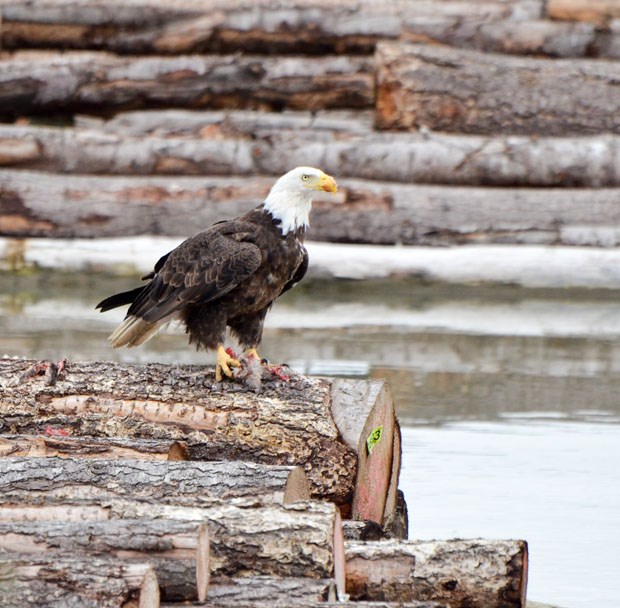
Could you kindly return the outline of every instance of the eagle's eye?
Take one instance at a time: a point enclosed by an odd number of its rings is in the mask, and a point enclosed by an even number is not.
[[[304,181],[308,181],[310,179],[310,175],[306,174],[303,174],[302,176],[302,180]]]

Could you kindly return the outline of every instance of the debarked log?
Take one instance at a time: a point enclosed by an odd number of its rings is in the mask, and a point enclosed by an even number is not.
[[[258,496],[266,504],[308,499],[307,482],[302,471],[293,467],[262,465],[237,461],[221,462],[176,462],[125,460],[103,460],[68,458],[26,458],[0,458],[0,503],[6,505],[27,502],[32,505],[71,500],[76,494],[102,501],[107,499],[124,498],[190,506],[210,505],[220,498],[230,499],[238,497]]]
[[[248,503],[241,507],[227,502],[218,502],[209,507],[191,507],[133,500],[104,500],[81,496],[75,491],[73,498],[58,502],[46,496],[34,501],[24,491],[19,497],[14,491],[8,503],[0,504],[0,547],[12,547],[17,534],[25,550],[45,550],[44,542],[51,547],[74,548],[91,552],[106,551],[139,558],[138,551],[150,549],[152,557],[189,560],[198,548],[207,544],[206,529],[200,531],[204,538],[197,543],[185,534],[180,542],[178,530],[195,529],[202,524],[208,526],[208,557],[202,549],[199,564],[202,569],[198,574],[198,589],[204,589],[210,577],[250,577],[257,576],[334,578],[340,591],[344,592],[344,540],[339,512],[333,504],[321,502],[308,502],[285,506]],[[121,528],[130,530],[133,525],[140,534],[139,539],[114,539],[109,532]],[[76,539],[65,539],[62,526],[76,530]],[[175,537],[169,534],[175,521],[180,523]],[[193,584],[196,590],[196,576],[191,581],[186,577],[185,589]],[[37,535],[39,545],[27,541]],[[166,571],[171,569],[171,563],[165,563]],[[2,531],[13,532],[5,538]],[[59,527],[49,522],[63,522]],[[114,519],[120,522],[109,526]]]
[[[255,131],[253,139],[233,134],[212,138],[167,136],[165,132],[145,137],[93,130],[0,125],[0,141],[26,141],[35,143],[40,153],[36,161],[23,162],[8,158],[10,147],[0,161],[14,162],[22,169],[35,169],[68,173],[141,175],[156,174],[230,176],[231,196],[246,200],[263,194],[264,190],[248,192],[248,174],[279,176],[297,165],[319,166],[341,181],[345,177],[382,181],[473,186],[562,187],[620,187],[620,137],[616,135],[550,137],[508,136],[481,136],[438,133],[372,133],[278,129],[269,127]],[[8,227],[12,217],[21,215],[20,197],[35,199],[49,179],[52,199],[68,200],[70,217],[75,217],[75,206],[89,200],[89,178],[77,179],[77,175],[65,176],[67,187],[63,195],[62,179],[44,175],[19,178],[12,172],[2,175],[4,192],[0,200]],[[169,196],[184,210],[194,209],[193,192],[207,202],[211,196],[200,189],[197,182],[179,181],[179,191],[175,193],[173,184],[154,177],[154,188],[139,180],[132,191],[132,182],[124,177],[103,190],[101,199],[93,198],[98,208],[123,196],[144,205],[155,204]],[[44,213],[41,219],[29,218],[34,230],[55,229]],[[97,224],[99,213],[85,214],[79,215],[83,224]],[[227,195],[221,191],[223,182],[212,182],[214,200]],[[261,183],[263,188],[269,188],[274,178]],[[159,221],[155,215],[154,230],[158,229]]]
[[[174,461],[188,460],[188,448],[183,442],[167,440],[129,439],[110,437],[105,439],[90,437],[77,437],[61,434],[55,437],[53,428],[49,427],[47,434],[37,435],[0,435],[0,457],[69,457],[92,458],[112,460],[117,459],[164,460]]]
[[[81,436],[165,439],[186,442],[191,460],[244,460],[262,463],[304,467],[311,485],[311,496],[327,498],[339,504],[350,502],[353,493],[357,461],[356,452],[339,439],[339,432],[331,416],[332,386],[328,380],[310,378],[291,373],[289,381],[265,381],[259,394],[233,382],[215,383],[212,368],[154,364],[144,366],[107,363],[71,363],[52,387],[38,380],[21,382],[24,372],[37,362],[5,359],[0,362],[2,382],[0,386],[0,432],[15,434],[43,432],[50,425],[58,432]],[[168,467],[186,477],[188,485],[194,491],[222,496],[256,492],[261,466],[244,463],[187,463],[139,462],[134,466],[144,467],[145,482],[148,477],[148,467]],[[273,469],[277,474],[270,478],[269,469],[264,468],[264,493],[285,492],[291,469]],[[94,462],[80,465],[95,468],[122,466]],[[232,467],[230,481],[226,480],[226,467]],[[215,474],[219,466],[223,474],[218,480]],[[240,479],[235,480],[233,472],[236,466]],[[192,480],[192,466],[196,468],[197,476]],[[147,492],[149,487],[146,482],[141,491]],[[210,466],[214,474],[206,473]]]
[[[22,51],[5,57],[0,66],[0,116],[11,117],[32,113],[55,111],[73,112],[82,110],[109,114],[113,109],[167,106],[213,108],[240,108],[281,110],[285,108],[311,110],[330,108],[369,108],[375,103],[371,60],[363,56],[291,57],[284,59],[246,55],[193,55],[169,57],[153,56],[126,58],[103,53],[74,51],[64,54]]]
[[[552,19],[558,19],[591,22],[599,25],[606,24],[613,19],[620,19],[620,4],[615,0],[548,0],[545,6],[546,11],[546,15]]]
[[[615,112],[617,92],[616,81],[620,63],[585,59],[554,59],[513,57],[439,46],[385,42],[377,45],[377,126],[382,129],[416,130],[422,128],[439,131],[478,134],[524,134],[542,136],[567,134],[620,133],[620,120]]]
[[[347,590],[353,600],[382,601],[407,601],[412,600],[445,602],[453,608],[479,607],[492,608],[525,608],[528,567],[528,550],[526,541],[516,540],[474,540],[420,541],[373,541],[369,542],[349,541],[345,542]]]
[[[205,600],[209,581],[209,532],[206,524],[176,520],[148,520],[144,519],[89,522],[60,522],[0,523],[0,552],[19,553],[25,561],[43,558],[60,561],[64,558],[81,556],[86,562],[91,558],[115,558],[124,563],[148,563],[154,567],[163,600]]]
[[[159,588],[156,574],[150,565],[139,563],[126,564],[116,559],[38,556],[14,554],[0,554],[0,607],[12,608],[23,606],[37,606],[43,608],[58,606],[89,608],[120,608],[131,606],[138,608],[158,608],[160,604]]]

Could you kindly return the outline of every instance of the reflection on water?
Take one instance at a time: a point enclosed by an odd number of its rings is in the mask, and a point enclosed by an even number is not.
[[[615,605],[615,548],[620,540],[620,479],[617,467],[620,458],[620,308],[617,294],[606,292],[547,293],[510,288],[454,288],[403,281],[361,282],[307,282],[278,302],[269,318],[261,353],[274,360],[285,361],[308,373],[388,377],[404,429],[403,487],[409,504],[413,537],[520,537],[530,541],[530,597],[570,608],[584,606],[610,607]],[[104,339],[123,315],[122,310],[101,315],[92,308],[102,297],[133,286],[136,280],[93,275],[49,275],[0,276],[0,354],[81,360],[107,359],[141,362],[213,363],[213,355],[193,351],[179,328],[161,335],[139,349],[112,351]]]

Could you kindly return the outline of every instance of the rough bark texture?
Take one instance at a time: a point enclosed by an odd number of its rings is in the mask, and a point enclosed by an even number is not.
[[[615,84],[620,67],[614,63],[589,60],[557,60],[509,57],[437,46],[386,43],[377,46],[377,126],[382,129],[414,130],[424,128],[441,131],[480,134],[522,134],[537,135],[588,134],[608,132],[620,133],[620,123],[616,111],[617,88]]]
[[[202,460],[235,459],[271,464],[304,466],[310,481],[312,495],[341,503],[347,503],[352,495],[356,469],[356,453],[338,439],[338,432],[330,413],[331,385],[328,381],[292,375],[290,382],[263,382],[261,392],[257,394],[236,383],[215,384],[212,368],[153,364],[141,366],[106,363],[70,363],[55,385],[47,386],[40,380],[20,382],[23,374],[35,361],[3,360],[0,364],[0,413],[3,417],[0,427],[2,433],[35,433],[50,425],[70,434],[91,436],[163,439],[187,442],[190,459]],[[222,477],[218,486],[215,477],[201,476],[202,492],[213,491],[217,497],[227,493],[250,493],[260,486],[261,467],[252,468],[250,464],[194,463],[197,471],[202,467],[249,467],[247,478],[227,481]],[[279,470],[273,478],[265,468],[264,492],[284,492],[291,470],[287,468]],[[144,467],[177,465],[177,471],[192,471],[182,463],[142,463]],[[190,485],[198,491],[198,481]]]
[[[291,468],[240,462],[169,462],[126,460],[100,460],[65,458],[61,459],[41,458],[5,458],[0,461],[0,502],[5,505],[28,503],[32,505],[68,501],[77,496],[102,500],[121,498],[190,506],[210,505],[218,499],[231,499],[240,497],[257,496],[267,504],[282,503]]]
[[[490,137],[432,133],[416,134],[394,133],[347,133],[325,130],[315,132],[283,129],[257,130],[253,139],[229,135],[216,139],[159,136],[135,137],[89,130],[0,125],[0,140],[35,142],[41,153],[37,162],[24,163],[21,167],[57,172],[138,175],[144,174],[207,175],[235,175],[230,181],[232,196],[237,192],[240,198],[260,196],[263,191],[247,191],[246,176],[252,174],[279,176],[295,165],[319,166],[342,180],[346,177],[395,182],[477,186],[590,187],[620,186],[620,139],[617,135],[548,137],[508,136],[495,135]],[[180,180],[180,191],[176,193],[169,182],[155,178],[156,190],[143,181],[132,190],[132,182],[120,180],[103,192],[99,210],[91,216],[82,214],[81,224],[104,222],[109,213],[102,203],[113,209],[119,196],[147,205],[170,196],[183,209],[194,210],[193,189],[206,201],[226,195],[215,185],[212,195],[197,188],[198,184]],[[52,200],[67,200],[70,217],[75,215],[75,205],[89,201],[88,180],[70,177],[63,195],[62,180],[51,178],[50,183]],[[3,215],[19,214],[26,176],[19,190],[11,191],[15,178],[10,172],[2,183],[7,184],[2,200]],[[31,219],[34,229],[54,229],[54,225],[43,215],[38,226],[36,216]],[[43,185],[30,179],[33,199]],[[157,214],[148,215],[154,229],[158,226]],[[267,189],[273,182],[273,178],[260,183]]]
[[[370,602],[356,601],[350,608],[450,608],[447,604],[435,602],[420,602],[416,601],[408,602]],[[234,608],[288,608],[291,604],[291,599],[281,599],[276,601],[263,600],[265,601],[236,600],[234,604]],[[346,603],[335,601],[314,601],[301,599],[294,600],[294,605],[298,608],[342,608]],[[204,606],[210,608],[231,608],[231,604],[225,600],[219,601],[210,601],[203,604],[198,603],[194,603],[193,606]],[[187,604],[171,603],[166,602],[161,604],[162,608],[187,608]],[[531,608],[553,608],[550,606],[545,606],[541,605],[533,605]]]
[[[29,113],[43,113],[51,110],[72,112],[86,110],[96,113],[110,113],[113,109],[167,106],[214,108],[228,107],[261,109],[278,111],[284,108],[312,110],[327,108],[370,108],[374,101],[373,76],[369,60],[363,57],[343,56],[312,58],[291,57],[285,59],[247,55],[150,57],[125,58],[103,53],[75,51],[64,54],[22,51],[6,57],[0,66],[0,116],[13,117]]]
[[[20,553],[25,558],[36,560],[40,557],[59,560],[72,556],[87,561],[94,557],[116,559],[121,563],[149,563],[155,570],[163,599],[171,601],[205,599],[209,580],[209,537],[206,525],[195,522],[162,520],[117,520],[111,521],[82,523],[68,522],[0,523],[0,551]]]
[[[54,436],[54,430],[50,427],[47,435],[0,435],[0,457],[71,457],[105,459],[111,460],[119,459],[164,460],[176,461],[188,459],[188,450],[186,445],[182,442],[162,440],[109,438],[102,439],[88,437]]]
[[[509,540],[479,540],[418,541],[401,542],[391,541],[368,542],[349,541],[345,544],[347,571],[347,591],[353,600],[404,601],[414,600],[447,602],[452,608],[524,608],[527,582],[528,562],[527,544],[523,541]]]
[[[151,551],[151,557],[187,560],[195,555],[197,544],[187,535],[202,523],[208,527],[210,548],[207,562],[206,581],[211,576],[243,577],[262,576],[328,578],[344,573],[344,542],[340,532],[342,524],[335,506],[329,503],[309,502],[286,506],[264,505],[248,502],[242,507],[226,502],[217,502],[208,507],[190,507],[132,500],[101,500],[76,496],[62,503],[52,502],[48,496],[41,497],[42,505],[38,508],[32,506],[32,501],[21,503],[18,495],[13,491],[9,506],[0,505],[0,547],[10,549],[14,543],[23,543],[24,550],[46,550],[45,546],[33,546],[28,541],[29,536],[47,542],[47,548],[77,549],[94,553],[103,551],[140,557],[139,551]],[[112,535],[114,530],[135,530],[136,539],[115,539]],[[184,593],[192,587],[196,590],[195,563],[194,578],[189,580],[186,573],[183,585]],[[75,538],[64,538],[63,525],[69,532],[75,529]],[[173,564],[165,562],[165,569],[174,571]],[[339,584],[344,592],[344,579]],[[159,579],[164,580],[164,575],[159,573]]]
[[[8,608],[23,606],[81,608],[119,608],[131,606],[138,608],[156,608],[160,606],[160,602],[157,577],[152,567],[146,564],[125,564],[119,561],[100,558],[59,558],[46,556],[0,555],[0,581],[3,589],[0,595],[0,606]]]

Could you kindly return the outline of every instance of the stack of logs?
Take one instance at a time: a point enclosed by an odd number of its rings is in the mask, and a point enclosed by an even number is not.
[[[232,382],[215,383],[213,368],[157,365],[81,364],[2,359],[0,369],[0,606],[72,606],[93,607],[202,605],[227,607],[326,606],[348,598],[358,608],[524,607],[527,576],[526,542],[481,540],[408,541],[406,506],[398,487],[400,467],[400,431],[388,389],[383,381],[311,379],[297,374],[264,382],[259,394]]]
[[[617,189],[620,184],[620,121],[617,109],[617,76],[620,70],[620,10],[613,0],[441,0],[437,1],[329,0],[186,0],[182,2],[95,0],[6,0],[2,2],[0,92],[0,161],[6,168],[0,176],[0,233],[5,236],[105,237],[142,234],[183,235],[259,203],[274,178],[296,165],[317,165],[338,178],[342,205],[317,208],[310,235],[314,240],[435,245],[475,243],[549,244],[614,246],[620,242]]]

